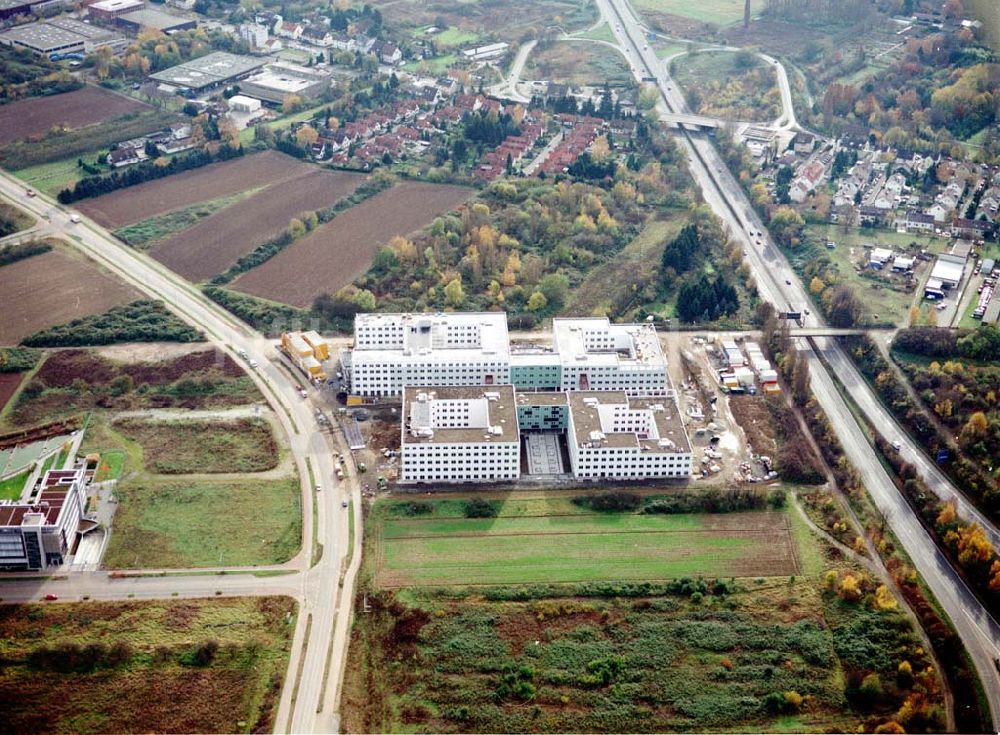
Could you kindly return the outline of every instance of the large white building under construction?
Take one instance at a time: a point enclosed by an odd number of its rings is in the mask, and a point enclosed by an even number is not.
[[[514,480],[520,475],[520,443],[513,386],[507,385],[492,387],[408,387],[404,389],[402,405],[401,478],[402,482],[477,482]]]
[[[373,397],[399,396],[405,386],[423,385],[448,386],[514,385],[519,390],[544,391],[621,390],[631,396],[668,396],[667,362],[653,326],[644,324],[611,324],[607,318],[554,319],[552,342],[510,345],[505,313],[446,313],[438,314],[358,314],[355,319],[355,348],[343,357],[352,394]]]

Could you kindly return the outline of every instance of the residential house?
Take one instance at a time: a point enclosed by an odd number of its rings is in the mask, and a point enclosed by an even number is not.
[[[989,222],[982,220],[973,220],[962,218],[956,218],[952,221],[951,232],[951,236],[956,237],[967,238],[980,240],[984,239],[985,235],[991,226]]]
[[[936,223],[944,223],[951,217],[955,210],[954,206],[948,206],[946,202],[936,201],[933,205],[925,210],[925,213],[933,218]]]
[[[381,63],[392,65],[396,65],[400,63],[402,59],[402,52],[396,44],[388,41],[378,40],[372,45],[371,50],[378,58]]]
[[[908,232],[933,232],[935,225],[935,220],[933,216],[914,210],[907,210],[904,216],[896,221],[897,229],[902,229]]]
[[[124,147],[120,147],[109,152],[106,157],[106,163],[113,168],[119,168],[139,163],[147,158],[145,152],[142,148]]]
[[[815,148],[816,140],[815,136],[810,133],[800,132],[796,134],[794,141],[794,152],[805,155],[812,153]]]

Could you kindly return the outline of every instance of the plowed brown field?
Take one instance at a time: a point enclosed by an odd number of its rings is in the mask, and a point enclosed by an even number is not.
[[[267,151],[234,159],[135,186],[81,202],[75,206],[102,225],[113,229],[177,209],[235,194],[253,188],[278,184],[315,169],[309,165],[276,151]]]
[[[309,235],[299,240],[270,260],[234,281],[234,287],[247,293],[305,308],[321,293],[331,293],[348,284],[367,269],[376,251],[393,236],[409,234],[426,224],[436,216],[453,210],[469,198],[472,190],[456,186],[404,182],[344,212]]]
[[[164,241],[152,249],[151,255],[181,275],[195,282],[205,280],[225,270],[239,258],[286,228],[291,218],[300,213],[327,207],[353,192],[365,179],[364,175],[327,171],[311,168],[302,175],[272,186],[208,217],[196,225]]]
[[[88,86],[82,89],[58,95],[26,99],[15,103],[0,106],[0,146],[28,137],[33,134],[43,135],[54,126],[63,125],[69,128],[78,128],[132,112],[148,109],[148,105],[100,88]]]
[[[1,411],[16,391],[23,377],[24,373],[0,373],[0,409]]]
[[[17,344],[21,339],[42,329],[93,314],[103,313],[114,306],[125,304],[143,298],[139,292],[79,255],[68,253],[58,248],[46,253],[28,258],[0,268],[0,344]]]

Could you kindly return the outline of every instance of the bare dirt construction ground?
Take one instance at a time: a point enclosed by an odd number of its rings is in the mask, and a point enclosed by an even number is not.
[[[309,306],[319,294],[336,292],[366,270],[379,247],[394,236],[412,233],[438,215],[453,210],[469,198],[472,190],[455,186],[404,182],[338,215],[335,219],[296,242],[266,263],[242,276],[234,282],[234,287],[247,293],[301,307]]]
[[[366,178],[362,175],[311,169],[277,187],[271,187],[210,216],[194,226],[162,242],[151,250],[152,256],[181,275],[195,282],[207,279],[225,270],[238,259],[286,228],[290,219],[303,212],[325,208],[353,192]]]
[[[0,373],[0,410],[2,410],[16,391],[23,377],[23,373]]]
[[[113,307],[141,299],[142,295],[82,256],[58,246],[51,251],[22,260],[0,268],[0,344],[16,344],[25,337],[45,328],[86,316],[102,313]]]
[[[307,164],[275,151],[267,151],[238,158],[149,182],[81,202],[75,206],[101,225],[111,229],[138,222],[153,216],[199,203],[231,195],[262,185],[273,186],[314,169]]]
[[[0,146],[28,137],[33,134],[43,135],[54,126],[64,126],[70,128],[78,128],[132,112],[148,109],[148,105],[96,87],[86,87],[80,90],[52,96],[27,99],[0,107]]]

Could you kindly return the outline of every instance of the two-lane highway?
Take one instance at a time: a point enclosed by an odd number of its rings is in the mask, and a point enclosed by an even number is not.
[[[350,499],[355,519],[354,558],[360,558],[361,500],[360,485],[352,472],[338,489],[330,443],[316,422],[308,403],[298,399],[294,380],[273,361],[274,349],[270,341],[206,298],[197,288],[153,260],[119,242],[104,229],[85,218],[74,224],[69,211],[41,195],[27,199],[24,184],[6,173],[0,174],[0,192],[39,218],[40,229],[67,240],[86,255],[143,292],[160,300],[184,321],[204,331],[214,346],[238,359],[240,350],[259,365],[251,374],[285,430],[302,483],[303,545],[297,560],[303,573],[277,583],[257,578],[257,585],[294,590],[302,605],[287,680],[293,684],[300,656],[305,656],[290,732],[314,732],[318,713],[330,707],[323,699],[324,675],[332,652],[333,665],[339,672],[345,650],[346,617],[350,614],[357,564],[352,564],[340,588],[341,569],[347,550],[347,512],[341,508],[341,499]],[[291,685],[284,691],[275,726],[282,731],[288,721]],[[197,588],[205,582],[194,576],[171,578],[171,590],[182,594],[186,586]],[[321,562],[309,569],[314,523],[324,550]],[[336,623],[342,648],[330,649]],[[305,640],[306,619],[312,617],[309,640]],[[312,514],[314,493],[317,497],[318,514]],[[325,489],[317,494],[314,483]]]
[[[994,720],[1000,715],[1000,673],[994,665],[1000,653],[1000,628],[961,580],[934,543],[923,530],[915,514],[893,484],[840,393],[835,389],[832,377],[806,339],[798,339],[798,348],[809,359],[814,396],[829,417],[851,463],[861,472],[869,492],[944,610],[949,616],[978,670]],[[804,308],[810,301],[799,279],[770,238],[739,185],[729,173],[710,140],[682,133],[676,139],[688,158],[691,172],[707,202],[727,225],[732,236],[744,246],[760,295],[780,310]],[[659,109],[669,113],[685,110],[683,99],[642,36],[641,25],[626,0],[595,0],[638,78],[655,78],[661,97]],[[817,338],[825,353],[841,349],[831,338]],[[822,320],[815,313],[804,319],[807,326],[823,327]]]

